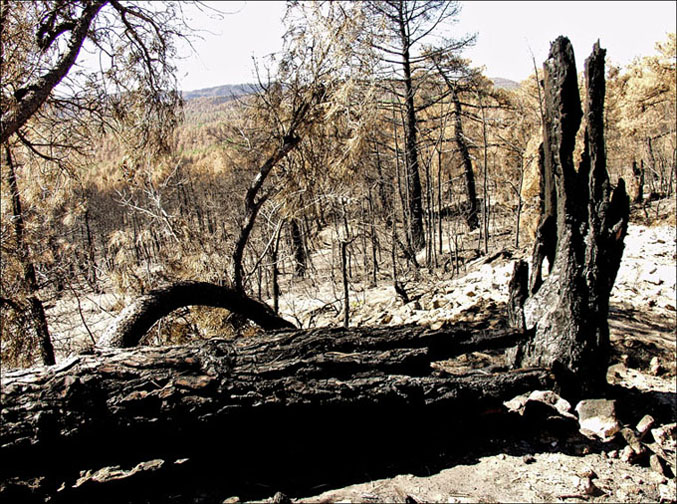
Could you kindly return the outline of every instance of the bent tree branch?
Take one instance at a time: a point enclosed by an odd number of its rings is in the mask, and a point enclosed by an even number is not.
[[[222,308],[235,312],[254,322],[266,330],[294,328],[294,325],[275,314],[266,304],[252,299],[229,287],[199,281],[184,281],[165,286],[140,297],[121,312],[116,320],[97,343],[102,347],[130,347],[138,345],[149,329],[159,320],[173,311],[183,307],[195,305]]]

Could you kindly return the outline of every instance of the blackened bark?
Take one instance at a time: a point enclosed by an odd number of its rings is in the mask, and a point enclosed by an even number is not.
[[[425,234],[423,226],[422,190],[420,180],[418,154],[417,135],[418,126],[414,101],[414,90],[411,73],[411,66],[409,48],[410,41],[407,31],[407,21],[404,17],[403,12],[400,8],[398,19],[403,50],[402,55],[402,63],[404,76],[405,94],[405,166],[407,174],[408,191],[409,225],[408,235],[411,240],[411,247],[416,251],[423,249],[425,245]]]
[[[24,237],[25,225],[20,194],[14,164],[9,146],[5,145],[5,158],[8,174],[8,184],[12,199],[12,214],[15,234],[17,255],[23,270],[24,283],[28,294],[27,298],[31,320],[36,333],[39,349],[40,360],[43,364],[50,365],[55,363],[55,356],[43,303],[39,297],[39,287],[35,267],[31,258],[29,247]]]
[[[344,306],[343,321],[343,325],[346,329],[349,327],[350,311],[349,291],[348,268],[347,247],[348,243],[344,240],[340,241],[342,277],[343,287],[343,302]]]
[[[130,347],[138,345],[149,329],[159,320],[173,311],[183,307],[196,305],[223,308],[252,321],[265,329],[273,329],[294,328],[293,324],[279,317],[265,304],[250,298],[231,288],[203,282],[186,281],[172,284],[152,291],[142,296],[122,311],[116,320],[108,329],[98,342],[99,347]]]
[[[429,363],[474,350],[511,346],[524,337],[521,332],[481,331],[476,324],[435,331],[416,326],[285,331],[237,341],[209,340],[186,346],[99,350],[93,355],[80,355],[55,366],[13,372],[2,376],[2,421],[0,425],[0,496],[11,481],[36,481],[34,492],[64,502],[99,502],[115,500],[108,492],[123,492],[120,481],[95,477],[95,470],[116,465],[128,470],[148,461],[169,471],[165,478],[146,489],[139,481],[132,489],[151,492],[153,503],[198,484],[227,487],[234,494],[247,478],[260,482],[280,476],[294,478],[310,467],[322,482],[353,465],[356,453],[368,444],[372,453],[388,450],[383,464],[406,445],[432,448],[439,439],[433,432],[454,436],[449,423],[500,406],[502,401],[529,390],[552,388],[553,380],[548,370],[536,369],[499,373],[470,373],[462,377],[434,371]],[[394,434],[409,430],[416,433],[393,443]],[[116,501],[128,502],[130,492]],[[318,427],[324,434],[318,443]]]
[[[90,285],[96,293],[100,292],[97,281],[97,273],[96,275],[97,268],[95,248],[92,237],[91,229],[90,225],[89,208],[87,208],[84,213],[84,220],[86,236],[88,258],[87,269],[87,278]]]
[[[524,261],[520,260],[515,262],[512,277],[509,283],[508,320],[509,326],[519,330],[525,330],[525,325],[523,307],[528,295],[528,273],[529,269],[528,264]]]
[[[232,271],[233,285],[238,292],[244,294],[244,272],[242,262],[245,248],[259,212],[268,195],[259,195],[265,181],[272,169],[294,149],[300,143],[300,138],[292,134],[285,137],[283,142],[260,167],[244,198],[244,217],[232,256]]]
[[[455,139],[463,164],[463,171],[465,183],[467,202],[467,207],[465,210],[466,221],[469,228],[472,230],[479,228],[478,209],[478,203],[472,161],[470,156],[466,139],[463,133],[462,120],[462,109],[456,88],[453,84],[447,83],[450,87],[451,95],[455,108],[454,114],[455,130]]]
[[[636,161],[633,161],[632,170],[635,181],[636,188],[634,197],[633,202],[637,204],[642,203],[644,199],[643,191],[644,187],[644,181],[645,173],[644,169],[643,160],[638,168]]]
[[[540,176],[539,183],[540,188],[539,195],[540,217],[537,229],[535,243],[532,255],[532,263],[533,267],[529,284],[531,294],[535,293],[542,283],[542,272],[543,260],[547,257],[550,272],[554,263],[555,254],[557,247],[557,203],[555,180],[552,165],[552,159],[550,147],[544,143],[539,146],[538,163]],[[548,163],[546,166],[546,151],[548,156]]]
[[[289,221],[291,236],[291,242],[293,250],[294,262],[295,260],[294,269],[294,275],[300,278],[304,277],[307,265],[307,261],[303,237],[299,224],[297,219],[292,219]]]
[[[603,125],[604,83],[604,51],[595,43],[592,54],[586,61],[585,75],[587,87],[585,146],[578,170],[574,168],[573,155],[576,136],[582,115],[573,50],[568,38],[560,37],[552,44],[548,60],[544,63],[545,75],[544,173],[547,199],[547,181],[552,180],[555,186],[556,220],[556,246],[550,274],[524,303],[525,327],[536,330],[534,336],[522,350],[519,365],[550,367],[560,373],[562,380],[566,380],[569,394],[574,395],[595,391],[605,384],[609,349],[608,326],[607,320],[609,296],[621,259],[629,212],[629,201],[621,178],[612,196],[606,166]],[[536,247],[549,245],[537,242]]]

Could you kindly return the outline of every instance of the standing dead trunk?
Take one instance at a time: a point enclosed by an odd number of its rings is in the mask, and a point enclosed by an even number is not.
[[[633,175],[635,179],[636,190],[633,200],[634,203],[639,204],[643,202],[644,198],[643,192],[644,186],[644,175],[645,177],[643,160],[638,168],[636,161],[633,161],[632,168]]]
[[[608,324],[607,320],[609,297],[621,259],[629,212],[629,201],[621,178],[612,196],[606,165],[603,124],[603,108],[605,91],[604,70],[605,51],[596,44],[585,66],[587,97],[585,112],[585,146],[578,170],[574,168],[573,155],[576,137],[582,115],[573,50],[568,38],[560,37],[551,45],[549,59],[544,63],[545,77],[544,171],[545,205],[542,226],[546,219],[554,219],[556,244],[546,242],[546,233],[539,233],[534,250],[555,250],[550,274],[541,285],[535,285],[524,304],[524,317],[526,328],[535,330],[534,336],[521,350],[516,359],[520,366],[545,366],[556,370],[571,395],[590,393],[605,384],[609,349]]]
[[[96,271],[97,271],[95,248],[92,237],[90,222],[89,208],[87,207],[84,213],[84,220],[86,236],[86,242],[88,257],[88,261],[87,265],[88,271],[87,278],[90,285],[95,292],[99,293],[100,291],[98,284]]]
[[[39,348],[39,352],[42,363],[47,365],[55,363],[54,351],[43,304],[38,295],[39,288],[34,264],[31,259],[28,245],[25,240],[24,234],[25,226],[20,195],[14,165],[9,146],[5,145],[5,154],[8,173],[8,183],[12,199],[12,211],[17,251],[23,271],[24,283],[28,293],[27,300],[32,321],[36,334]]]
[[[405,90],[405,164],[408,186],[408,207],[410,216],[408,234],[411,238],[411,246],[415,252],[422,249],[425,245],[425,235],[423,223],[422,189],[420,180],[417,137],[418,127],[414,102],[414,88],[412,80],[408,36],[406,32],[406,23],[403,17],[399,17],[400,29],[403,47],[402,60]]]
[[[234,249],[232,256],[233,261],[232,268],[233,285],[238,292],[244,293],[244,272],[242,263],[245,248],[254,225],[256,218],[261,207],[269,195],[266,194],[259,196],[259,193],[267,177],[276,164],[280,161],[297,146],[301,139],[297,136],[289,135],[285,137],[283,142],[263,164],[260,168],[245,196],[244,207],[245,216]]]
[[[281,235],[281,227],[277,227],[275,239],[275,243],[271,251],[272,275],[273,311],[277,314],[279,314],[279,300],[280,296],[279,277],[278,256],[279,258],[279,247]]]
[[[548,259],[549,273],[552,269],[557,245],[557,210],[556,203],[557,199],[551,160],[547,166],[549,170],[546,174],[546,152],[550,158],[550,147],[547,143],[539,145],[538,158],[538,164],[540,176],[540,189],[539,196],[540,218],[536,233],[536,238],[532,256],[532,269],[530,281],[530,290],[532,294],[536,292],[542,283],[542,269],[544,258]]]
[[[343,325],[345,328],[349,328],[350,311],[349,288],[347,247],[348,243],[344,240],[340,241],[342,275],[344,304]]]
[[[450,85],[451,95],[455,108],[454,116],[455,126],[455,138],[458,149],[462,159],[467,201],[466,216],[466,222],[471,230],[477,229],[479,225],[478,216],[478,204],[476,190],[474,173],[466,139],[463,133],[462,122],[462,110],[460,100],[456,88],[452,83],[447,83]]]
[[[291,244],[293,249],[294,263],[294,275],[300,278],[304,277],[307,265],[306,250],[305,252],[304,242],[300,227],[297,219],[292,218],[289,222],[290,226],[291,240]]]

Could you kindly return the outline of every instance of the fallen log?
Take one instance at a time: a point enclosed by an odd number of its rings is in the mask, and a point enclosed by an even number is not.
[[[185,494],[194,480],[225,498],[249,477],[261,481],[286,481],[315,470],[320,482],[355,463],[356,454],[366,450],[385,461],[396,451],[413,449],[409,437],[416,438],[415,448],[434,447],[441,436],[449,436],[452,422],[499,406],[506,399],[529,390],[551,388],[556,384],[547,369],[470,373],[460,377],[433,370],[430,364],[465,352],[510,347],[530,336],[526,333],[508,330],[484,331],[476,324],[464,324],[450,329],[432,330],[416,326],[380,328],[326,329],[272,332],[256,338],[236,340],[207,340],[189,346],[143,347],[131,349],[96,349],[92,354],[75,356],[57,365],[7,373],[2,379],[0,443],[0,496],[55,502],[127,502],[131,491],[144,502],[139,481],[147,481],[154,500]]]

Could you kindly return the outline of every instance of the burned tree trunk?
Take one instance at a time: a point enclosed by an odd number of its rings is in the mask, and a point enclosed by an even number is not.
[[[467,201],[467,207],[465,210],[467,226],[472,230],[479,228],[478,213],[478,203],[476,191],[474,174],[472,166],[472,162],[468,148],[467,141],[462,128],[462,112],[460,100],[455,86],[448,82],[455,107],[455,137],[456,143],[462,158]]]
[[[406,450],[436,447],[440,436],[453,436],[452,422],[501,407],[501,401],[529,390],[551,388],[554,382],[548,370],[536,369],[497,373],[483,371],[458,376],[432,370],[431,362],[469,351],[509,347],[526,338],[522,331],[482,331],[477,324],[468,324],[437,331],[415,326],[284,331],[236,341],[208,340],[189,346],[99,350],[93,355],[80,355],[54,366],[14,372],[3,375],[0,438],[0,494],[4,497],[34,497],[41,502],[48,494],[53,502],[146,502],[144,491],[159,502],[171,495],[185,495],[199,487],[217,489],[221,501],[248,481],[282,485],[285,479],[306,478],[305,471],[315,472],[316,481],[324,482],[364,459],[384,456],[384,462]]]
[[[185,281],[176,283],[154,290],[139,298],[122,311],[116,320],[108,329],[97,343],[100,347],[132,347],[137,345],[156,322],[173,311],[188,306],[206,306],[230,310],[266,329],[275,329],[294,328],[294,325],[280,317],[265,304],[250,298],[234,289],[205,282]]]
[[[307,264],[307,259],[303,236],[301,230],[298,219],[292,218],[289,222],[294,261],[294,275],[299,278],[303,278],[305,275]]]
[[[32,260],[29,248],[24,236],[25,228],[24,217],[13,158],[9,146],[5,145],[5,155],[8,171],[8,183],[10,190],[12,202],[12,213],[16,244],[16,250],[23,272],[23,277],[26,289],[28,293],[27,299],[29,308],[30,317],[36,333],[40,357],[43,364],[55,364],[54,350],[43,303],[39,296],[39,288],[35,266]]]
[[[552,44],[549,57],[545,64],[545,99],[546,103],[543,148],[543,168],[545,198],[544,215],[535,246],[534,270],[538,276],[543,256],[553,255],[550,273],[542,282],[532,282],[532,289],[523,306],[526,329],[535,329],[534,337],[522,348],[516,359],[518,364],[524,366],[545,366],[557,371],[572,395],[590,392],[605,384],[609,349],[608,325],[607,321],[609,297],[621,259],[629,212],[629,203],[623,180],[619,180],[612,196],[606,165],[603,125],[603,107],[605,91],[604,70],[604,51],[596,44],[585,65],[586,93],[584,149],[577,171],[574,166],[573,155],[576,137],[582,115],[573,50],[568,38],[560,37]],[[546,229],[547,219],[554,228],[551,232]]]
[[[244,294],[244,271],[242,263],[245,249],[259,212],[263,204],[268,198],[268,194],[258,196],[266,179],[274,167],[292,151],[300,143],[300,137],[293,135],[287,135],[282,143],[262,165],[247,191],[244,201],[244,217],[232,256],[232,272],[233,284],[238,293]]]

